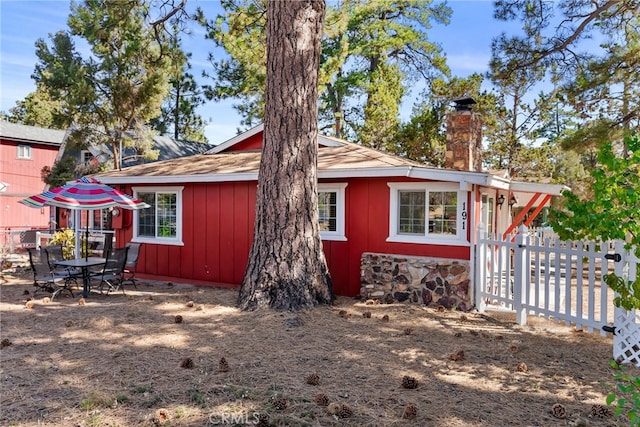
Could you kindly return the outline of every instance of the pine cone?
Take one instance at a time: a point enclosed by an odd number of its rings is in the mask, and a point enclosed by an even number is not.
[[[4,338],[0,343],[0,348],[8,347],[8,346],[12,345],[12,343],[10,339]]]
[[[613,416],[613,412],[607,407],[599,404],[593,404],[591,410],[591,416],[594,417],[603,418]]]
[[[320,378],[318,374],[316,373],[315,373],[308,375],[306,378],[306,383],[310,385],[318,385],[320,381]]]
[[[176,315],[174,318],[174,322],[177,323],[182,323],[183,319],[184,318],[180,315]]]
[[[412,404],[408,404],[404,409],[402,416],[402,418],[407,419],[415,419],[417,416],[417,409],[416,405]]]
[[[281,397],[277,397],[272,400],[273,408],[280,411],[286,409],[288,404],[287,400],[285,398]]]
[[[230,368],[228,363],[226,359],[223,357],[221,357],[219,361],[218,370],[220,372],[228,372]]]
[[[340,310],[338,313],[339,317],[346,318],[348,318],[352,316],[345,310]]]
[[[405,328],[404,330],[404,334],[407,335],[412,335],[413,333],[413,329],[411,328]]]
[[[362,314],[364,318],[371,318],[372,314],[370,311],[365,311],[367,312],[363,312]]]
[[[464,360],[465,357],[464,350],[459,350],[457,353],[449,355],[449,359],[453,361],[457,361]]]
[[[520,372],[526,372],[528,371],[528,367],[527,367],[526,363],[522,362],[517,365],[517,371]]]
[[[566,408],[561,404],[557,403],[552,406],[552,411],[551,409],[552,414],[554,417],[563,419],[566,418],[567,414]]]
[[[327,395],[323,393],[320,393],[316,394],[314,399],[316,404],[319,406],[328,406],[329,403],[329,399]]]
[[[181,360],[180,367],[188,369],[193,369],[194,367],[194,363],[192,359],[188,357],[186,357]]]
[[[385,314],[381,319],[383,322],[389,322],[390,320],[389,316]]]
[[[339,409],[336,415],[340,418],[349,418],[353,416],[353,411],[349,406],[345,404],[341,404]]]
[[[327,405],[327,412],[331,415],[337,415],[341,408],[341,404],[336,402],[332,402]]]
[[[418,387],[418,381],[416,378],[409,376],[404,376],[402,380],[402,386],[407,389],[414,389]]]
[[[257,419],[257,423],[254,425],[257,427],[270,427],[271,425],[269,422],[269,418],[267,414],[259,414]]]

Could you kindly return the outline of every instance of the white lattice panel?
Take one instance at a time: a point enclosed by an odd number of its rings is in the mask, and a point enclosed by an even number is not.
[[[613,338],[613,353],[614,359],[620,363],[632,363],[640,368],[640,311],[635,310],[627,311],[616,307],[615,312],[615,321],[616,333]]]

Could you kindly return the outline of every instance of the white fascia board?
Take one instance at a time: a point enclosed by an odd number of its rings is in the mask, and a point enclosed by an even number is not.
[[[506,178],[496,176],[492,175],[489,175],[488,178],[486,186],[493,188],[495,188],[501,190],[505,190],[505,191],[510,189],[510,180]]]
[[[101,182],[108,185],[115,184],[129,184],[133,185],[142,184],[148,184],[159,185],[183,183],[219,182],[257,181],[258,173],[238,173],[236,174],[205,174],[191,175],[151,176],[119,177],[97,177]]]
[[[550,194],[555,196],[559,196],[564,190],[570,191],[570,188],[564,185],[560,184],[547,184],[527,182],[516,181],[512,181],[509,187],[510,191],[515,191],[533,193],[537,193]]]
[[[319,134],[321,135],[318,135],[318,144],[327,147],[340,147],[345,145],[346,144],[342,141],[338,139],[324,135]]]
[[[204,154],[215,154],[219,153],[236,144],[242,141],[255,135],[260,132],[264,130],[264,126],[265,125],[261,124],[240,134],[224,142],[205,152]]]
[[[433,169],[416,167],[412,167],[408,177],[423,179],[443,181],[454,182],[460,182],[462,187],[474,184],[481,185],[487,185],[488,179],[487,173],[458,171],[447,169]]]

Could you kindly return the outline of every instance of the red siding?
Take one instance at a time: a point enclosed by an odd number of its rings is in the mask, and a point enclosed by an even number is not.
[[[52,167],[60,147],[28,143],[32,148],[32,159],[18,159],[17,154],[17,143],[5,140],[0,140],[0,181],[8,183],[8,187],[1,197],[2,204],[0,211],[0,228],[48,228],[51,208],[35,209],[17,203],[20,199],[42,192],[46,186],[41,177],[41,171],[44,166]]]
[[[237,143],[225,150],[226,151],[240,151],[261,149],[263,140],[263,132],[260,132],[242,141]]]
[[[185,184],[183,195],[183,246],[174,246],[143,244],[138,272],[143,277],[200,284],[231,284],[239,287],[243,277],[253,236],[253,228],[255,213],[256,183],[252,182],[212,183]],[[360,291],[360,260],[363,252],[373,252],[461,259],[470,259],[470,248],[438,245],[407,244],[386,242],[389,228],[389,190],[387,178],[373,179],[350,179],[345,193],[346,217],[345,231],[348,241],[324,241],[323,245],[334,287],[334,292],[339,295],[356,296]],[[131,227],[118,231],[117,240],[123,242],[131,240],[132,232]]]

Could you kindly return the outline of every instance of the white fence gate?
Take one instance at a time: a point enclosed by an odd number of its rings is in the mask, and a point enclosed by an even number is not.
[[[624,250],[624,242],[606,243],[560,241],[552,235],[531,232],[522,225],[517,235],[502,239],[490,236],[481,230],[478,242],[475,299],[477,310],[482,311],[494,309],[515,310],[517,323],[526,325],[527,315],[535,315],[575,325],[576,329],[585,329],[590,332],[598,331],[605,336],[606,330],[614,331],[614,358],[623,363],[633,363],[640,366],[640,313],[615,307],[613,303],[614,293],[603,281],[603,276],[611,272],[630,280],[635,280],[639,261],[632,251]]]

